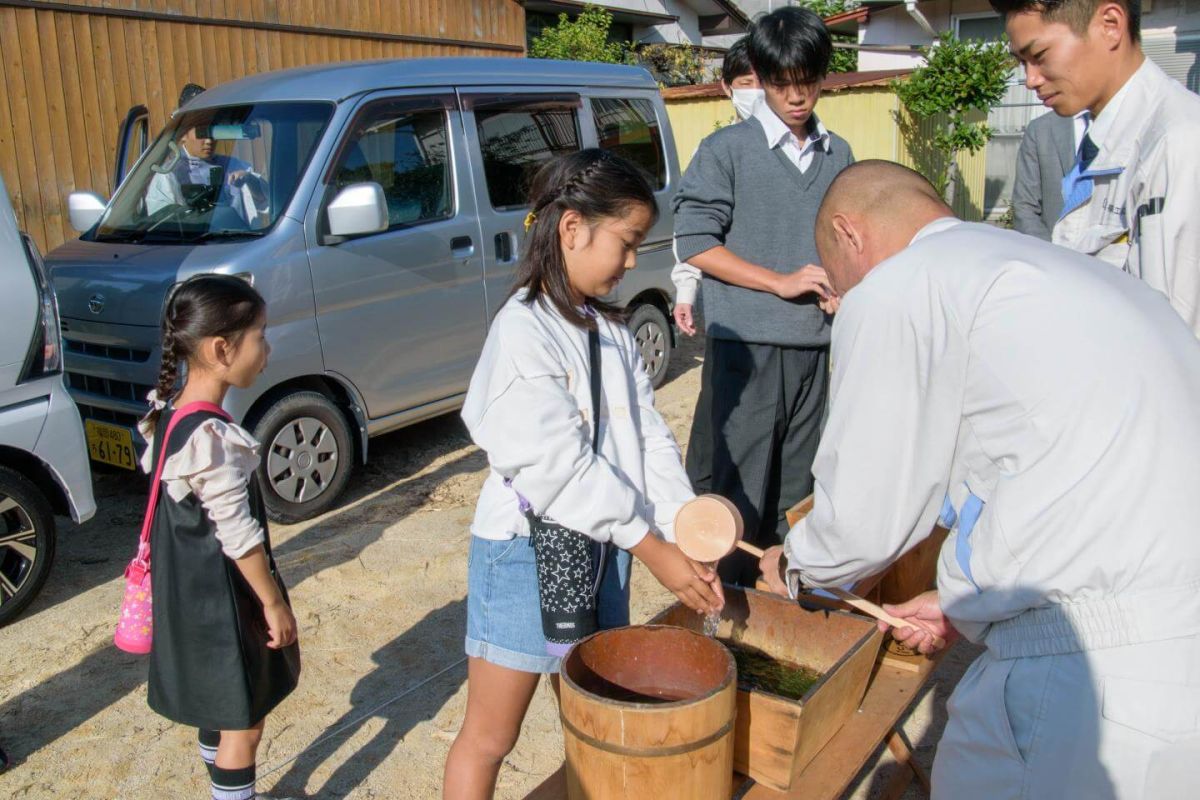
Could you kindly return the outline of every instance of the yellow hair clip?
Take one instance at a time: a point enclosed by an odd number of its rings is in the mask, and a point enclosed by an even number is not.
[[[527,233],[536,220],[537,216],[533,211],[529,211],[524,219],[524,229],[526,233]]]

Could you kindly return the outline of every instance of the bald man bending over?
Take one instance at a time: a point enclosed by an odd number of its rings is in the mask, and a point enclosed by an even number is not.
[[[941,553],[937,589],[891,610],[915,624],[893,634],[928,653],[931,639],[918,625],[950,637],[955,630],[988,648],[957,685],[933,769],[934,798],[1194,798],[1200,761],[1200,344],[1162,295],[1126,273],[1100,268],[1093,258],[1004,230],[957,220],[923,177],[890,162],[864,161],[848,168],[834,181],[818,214],[817,243],[822,263],[842,301],[833,329],[830,416],[814,465],[815,507],[761,563],[776,590],[844,584],[877,572],[920,542],[939,519],[953,530]]]

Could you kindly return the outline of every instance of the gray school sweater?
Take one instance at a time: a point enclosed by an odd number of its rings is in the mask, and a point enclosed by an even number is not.
[[[829,185],[839,172],[854,161],[848,142],[831,132],[829,153],[818,146],[808,170],[802,173],[779,148],[770,148],[762,126],[754,117],[712,133],[701,143],[686,172],[673,202],[676,256],[681,262],[721,244],[747,261],[786,275],[810,263],[819,264],[814,235],[816,213]],[[702,292],[707,335],[719,339],[797,347],[828,346],[830,339],[830,322],[818,306],[814,294],[788,301],[771,294],[731,285],[704,274]]]

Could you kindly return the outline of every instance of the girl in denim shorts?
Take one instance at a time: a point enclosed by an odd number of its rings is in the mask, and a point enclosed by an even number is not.
[[[628,624],[630,555],[638,557],[659,581],[699,614],[718,610],[723,602],[715,572],[687,558],[673,543],[672,521],[678,508],[693,496],[675,440],[653,403],[653,392],[636,346],[617,309],[601,301],[636,264],[636,252],[658,216],[652,189],[639,167],[606,151],[593,148],[558,158],[541,168],[533,182],[525,248],[512,293],[493,321],[461,414],[475,443],[487,453],[490,467],[474,516],[469,558],[466,650],[469,660],[467,712],[445,765],[444,798],[491,798],[501,763],[513,747],[541,674],[557,675],[559,658],[544,636],[538,568],[529,538],[531,526],[549,518],[566,533],[606,544],[594,612],[600,629]]]

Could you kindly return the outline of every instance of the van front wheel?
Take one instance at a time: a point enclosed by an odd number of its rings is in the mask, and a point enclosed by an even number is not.
[[[326,395],[311,391],[299,391],[281,397],[270,406],[253,427],[253,433],[263,447],[259,474],[268,516],[276,522],[291,523],[313,518],[329,509],[345,487],[353,466],[353,447],[350,427],[343,412]]]
[[[56,535],[54,519],[49,502],[37,487],[20,473],[5,467],[0,467],[0,626],[8,624],[34,599],[47,579],[54,556]]]

